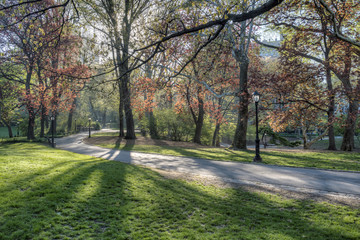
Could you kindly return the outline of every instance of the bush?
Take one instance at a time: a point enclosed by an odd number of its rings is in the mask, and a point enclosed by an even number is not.
[[[183,113],[176,113],[171,109],[163,109],[154,111],[154,114],[158,132],[160,138],[165,138],[170,139],[176,141],[189,141],[192,139],[195,129],[193,121],[190,115]]]
[[[288,140],[279,133],[274,132],[269,126],[261,126],[259,130],[259,132],[262,136],[265,133],[272,138],[268,141],[272,144],[277,144],[278,141],[281,145],[290,147],[294,147],[298,146],[302,144],[302,142],[298,140],[294,141],[290,141]]]
[[[100,130],[101,129],[101,125],[97,120],[95,123],[94,121],[91,125],[94,130]]]
[[[215,129],[215,128],[214,124],[209,117],[205,117],[202,129],[201,139],[201,143],[205,145],[211,145],[212,143],[213,134]]]

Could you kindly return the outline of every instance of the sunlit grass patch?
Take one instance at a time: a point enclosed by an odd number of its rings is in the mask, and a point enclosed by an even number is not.
[[[222,189],[212,186],[206,186],[193,182],[166,179],[158,174],[147,169],[112,161],[103,160],[50,148],[40,144],[30,143],[0,144],[0,239],[355,239],[360,239],[360,212],[358,208],[307,201],[285,199],[275,195],[247,192],[240,189]]]

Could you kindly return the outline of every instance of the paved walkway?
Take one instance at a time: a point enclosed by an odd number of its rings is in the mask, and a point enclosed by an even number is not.
[[[85,133],[82,133],[63,138],[57,140],[57,148],[88,155],[131,164],[136,164],[159,169],[210,177],[220,178],[225,181],[243,184],[259,185],[263,184],[278,187],[287,190],[292,190],[304,192],[334,194],[346,195],[356,197],[360,197],[360,173],[353,172],[335,171],[273,166],[258,164],[232,162],[214,161],[202,159],[183,157],[167,156],[163,155],[142,153],[119,150],[107,149],[95,146],[84,144],[81,140],[89,135]]]

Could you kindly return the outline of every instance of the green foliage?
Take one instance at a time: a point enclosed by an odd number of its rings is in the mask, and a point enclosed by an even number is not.
[[[154,114],[157,126],[158,132],[160,138],[165,138],[170,139],[176,141],[190,141],[193,136],[195,127],[190,115],[183,113],[176,113],[171,109],[162,109],[154,111]]]
[[[271,194],[246,192],[240,189],[227,189],[202,185],[198,183],[167,179],[147,169],[114,161],[103,160],[56,149],[49,148],[39,144],[18,144],[0,144],[0,190],[2,194],[0,200],[0,239],[174,239],[318,239],[360,239],[360,213],[358,208],[316,202],[309,200],[296,200],[286,199]]]
[[[290,147],[294,147],[298,146],[302,144],[302,142],[298,140],[294,141],[290,141],[288,140],[283,136],[279,133],[274,132],[268,125],[264,126],[261,126],[259,129],[259,134],[261,134],[262,135],[266,133],[270,138],[270,143],[273,144],[277,144],[277,142],[280,142],[281,145]]]
[[[220,130],[220,139],[222,139],[222,141],[226,143],[231,144],[233,139],[236,127],[236,123],[232,122],[230,122],[226,124],[222,124]]]
[[[212,140],[215,127],[214,128],[214,124],[209,117],[205,117],[202,129],[201,139],[201,143],[204,145],[206,145],[210,146],[212,144]]]
[[[92,122],[91,126],[95,129],[93,130],[100,130],[101,129],[101,125],[97,120],[96,122]]]
[[[24,120],[20,122],[19,128],[20,136],[27,136],[28,128],[28,124],[27,119],[24,119]]]
[[[236,128],[236,123],[234,122],[228,122],[230,123],[225,123],[221,125],[220,132],[220,139],[222,139],[222,141],[226,143],[231,144],[233,140]],[[251,125],[248,125],[247,130],[247,140],[249,143],[253,143],[255,140],[256,134],[256,130],[255,126]]]
[[[156,127],[156,133],[158,137],[163,139],[168,139],[176,141],[191,141],[194,135],[195,129],[195,125],[192,118],[191,118],[190,114],[184,113],[176,114],[170,109],[164,109],[160,110],[154,110],[154,119],[143,116],[139,123],[141,129],[151,136],[151,127]],[[205,117],[202,129],[201,140],[202,144],[207,145],[211,145],[213,134],[214,128],[213,123],[209,117]],[[156,139],[157,137],[151,137]]]

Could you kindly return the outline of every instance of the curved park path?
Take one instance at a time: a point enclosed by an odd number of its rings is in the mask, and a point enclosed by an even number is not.
[[[84,144],[81,140],[88,136],[86,132],[66,137],[57,140],[57,148],[101,158],[139,165],[174,172],[196,176],[218,179],[224,182],[248,185],[265,186],[269,186],[286,190],[309,193],[346,196],[360,199],[360,172],[352,172],[325,170],[275,166],[259,164],[218,161],[207,160],[203,159],[152,154],[102,148],[95,146]]]

